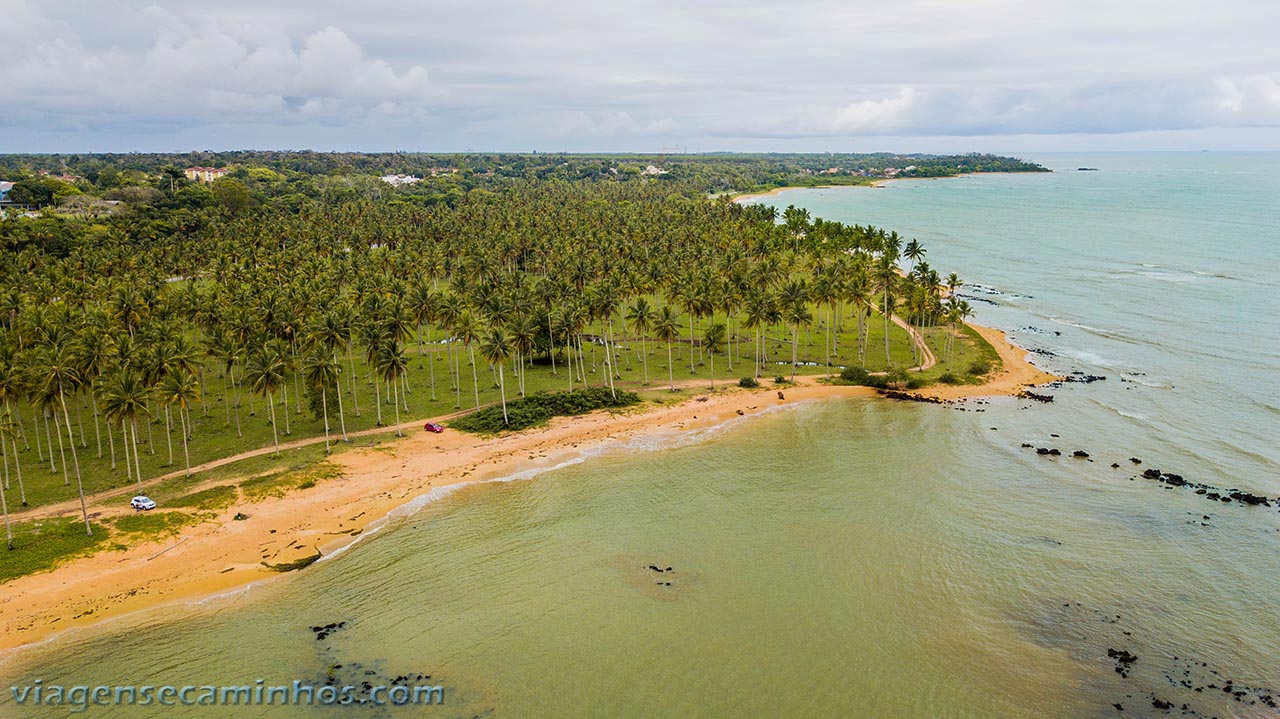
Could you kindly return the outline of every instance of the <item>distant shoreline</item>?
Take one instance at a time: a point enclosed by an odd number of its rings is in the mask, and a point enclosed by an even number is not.
[[[783,192],[794,190],[836,189],[851,188],[880,188],[894,182],[915,181],[932,181],[953,179],[973,176],[996,175],[1027,175],[1046,174],[1039,172],[973,172],[954,175],[927,177],[899,177],[878,179],[868,183],[802,186],[787,186],[775,188],[764,192],[740,193],[732,196],[731,200],[736,203],[777,195]],[[1045,172],[1051,173],[1052,169]]]

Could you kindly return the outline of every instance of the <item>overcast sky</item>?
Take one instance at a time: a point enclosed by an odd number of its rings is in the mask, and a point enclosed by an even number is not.
[[[673,146],[692,150],[971,151],[1015,152],[1132,149],[1280,149],[1280,0],[647,0],[641,3],[612,0],[299,0],[133,1],[0,0],[0,152],[293,148],[369,150],[654,151]]]

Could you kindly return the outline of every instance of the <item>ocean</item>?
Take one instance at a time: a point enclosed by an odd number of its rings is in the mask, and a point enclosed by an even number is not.
[[[1280,214],[1276,154],[1175,153],[1031,156],[1056,172],[900,182],[885,187],[790,191],[758,201],[800,206],[829,219],[883,226],[921,240],[935,269],[959,274],[979,322],[1006,329],[1049,371],[1106,377],[1046,390],[1053,403],[1001,398],[941,406],[863,398],[800,404],[693,435],[663,434],[595,452],[576,463],[512,481],[465,487],[290,579],[192,605],[164,608],[56,638],[0,663],[8,684],[153,685],[429,684],[444,687],[443,703],[426,707],[255,706],[238,708],[90,706],[85,714],[108,717],[294,716],[585,717],[953,717],[1276,716],[1280,695],[1280,421]],[[66,716],[68,709],[18,707],[5,686],[0,716]],[[1270,507],[1209,498],[1232,489],[1273,497]],[[1140,476],[1152,467],[1210,487],[1203,492]],[[1038,455],[1034,447],[1058,448],[1062,456]]]

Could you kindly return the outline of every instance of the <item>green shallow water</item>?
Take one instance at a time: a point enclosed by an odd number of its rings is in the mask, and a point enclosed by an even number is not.
[[[1120,479],[1103,462],[1044,461],[1017,448],[1021,440],[1041,437],[1051,416],[1030,413],[1013,400],[993,401],[981,414],[861,399],[808,404],[743,421],[697,438],[653,437],[532,479],[474,486],[442,499],[290,580],[191,607],[173,608],[70,636],[22,655],[11,676],[91,684],[125,681],[182,684],[321,681],[327,666],[343,664],[340,678],[371,668],[381,676],[427,673],[446,688],[446,704],[428,709],[344,710],[374,716],[813,716],[1060,717],[1111,716],[1111,701],[1148,704],[1139,690],[1167,694],[1160,676],[1187,656],[1246,685],[1276,682],[1271,660],[1280,655],[1280,621],[1258,598],[1280,596],[1276,554],[1280,515],[1216,510],[1213,530],[1187,524],[1205,500]],[[208,708],[92,708],[103,716],[210,716]],[[1141,657],[1131,678],[1122,681],[1113,671],[1105,649],[1122,645]],[[342,709],[259,707],[235,710],[249,716],[323,716]],[[320,642],[307,627],[338,621],[348,626]]]
[[[234,595],[135,615],[0,658],[5,683],[229,685],[322,682],[331,666],[339,683],[426,673],[447,692],[444,705],[401,709],[294,707],[91,707],[87,715],[122,717],[280,716],[601,717],[1090,717],[1137,716],[1275,717],[1259,698],[1280,685],[1280,510],[1216,502],[1134,477],[1130,456],[1204,483],[1280,495],[1280,306],[1280,221],[1273,212],[1276,155],[1050,157],[1059,169],[1099,165],[1100,173],[984,177],[866,189],[785,192],[773,201],[802,204],[829,218],[897,226],[926,241],[934,265],[980,283],[965,288],[983,321],[1014,331],[1048,369],[1107,375],[1107,381],[1058,389],[1050,406],[1005,399],[953,408],[859,399],[811,403],[733,422],[712,432],[640,440],[512,481],[473,485],[406,512],[342,553],[296,575]],[[0,716],[67,716],[67,709],[16,707],[5,686]],[[1093,460],[1038,457],[1020,444],[1087,450]],[[1109,648],[1138,656],[1125,677],[1117,673]],[[346,626],[319,642],[309,627],[333,622]],[[1241,702],[1219,690],[1227,679],[1250,691]],[[1152,706],[1153,700],[1173,702],[1170,715]]]

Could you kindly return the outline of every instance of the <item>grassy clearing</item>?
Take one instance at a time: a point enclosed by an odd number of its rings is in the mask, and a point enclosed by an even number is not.
[[[291,490],[311,488],[322,481],[339,477],[343,474],[337,465],[327,462],[319,462],[305,465],[285,471],[277,472],[252,478],[240,483],[239,487],[246,502],[252,503],[275,497],[281,497]]]
[[[127,535],[128,540],[134,543],[177,534],[181,528],[197,523],[202,519],[202,515],[179,511],[154,511],[140,512],[133,514],[120,516],[114,520],[113,525],[119,535]]]
[[[98,549],[106,547],[110,536],[109,528],[96,522],[92,523],[93,535],[87,537],[83,523],[79,517],[65,517],[13,524],[15,550],[0,554],[0,583],[16,577],[48,570],[69,559],[88,554]]]

